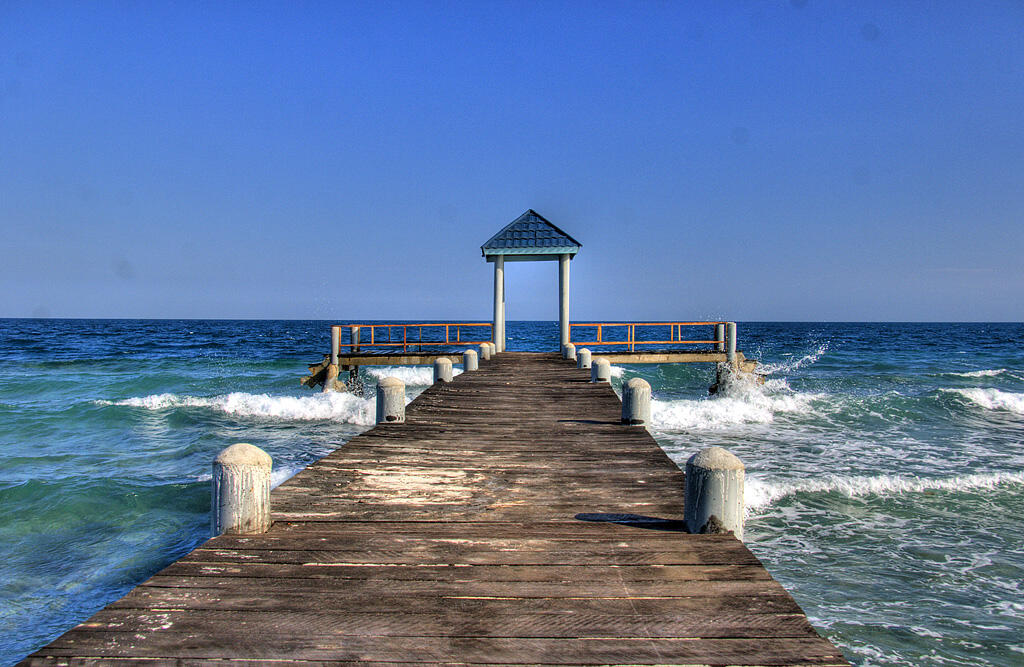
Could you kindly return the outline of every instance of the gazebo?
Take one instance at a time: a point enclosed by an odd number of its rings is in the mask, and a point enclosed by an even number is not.
[[[497,352],[505,351],[505,330],[504,267],[505,261],[559,261],[559,316],[561,347],[569,343],[569,262],[580,250],[581,244],[535,211],[530,209],[502,229],[480,247],[485,261],[494,263],[494,297],[493,338]]]

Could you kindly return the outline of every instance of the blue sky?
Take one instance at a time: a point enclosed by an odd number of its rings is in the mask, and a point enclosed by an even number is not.
[[[0,316],[489,319],[492,268],[481,259],[479,245],[529,207],[538,211],[584,243],[572,266],[573,319],[898,320],[1024,320],[1024,2],[689,2],[55,3],[7,1],[0,10]],[[557,263],[511,264],[507,273],[509,319],[556,318]]]

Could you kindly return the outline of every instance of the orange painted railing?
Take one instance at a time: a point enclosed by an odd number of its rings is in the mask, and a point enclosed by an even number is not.
[[[333,328],[349,330],[349,343],[339,343],[340,351],[358,352],[361,348],[376,347],[400,347],[403,353],[408,351],[410,347],[435,346],[478,345],[484,342],[490,342],[493,338],[464,337],[463,328],[493,327],[491,323],[418,323],[396,324],[371,324],[353,323],[351,324],[333,325]],[[428,329],[428,339],[423,338],[424,328]],[[431,336],[432,329],[437,331],[437,340]],[[440,340],[440,329],[444,331],[444,339]],[[395,334],[400,330],[400,335]]]
[[[684,340],[682,336],[683,327],[725,325],[727,322],[707,321],[698,322],[659,322],[603,323],[570,323],[570,341],[578,347],[582,345],[626,345],[630,352],[635,351],[636,345],[687,345],[710,344],[723,344],[725,339],[693,340]],[[637,328],[645,329],[655,327],[668,327],[668,339],[637,339]],[[573,340],[572,332],[573,328],[596,328],[596,340]],[[618,329],[624,327],[626,336],[625,340],[606,340],[603,333],[607,329]],[[714,328],[711,335],[714,336]]]

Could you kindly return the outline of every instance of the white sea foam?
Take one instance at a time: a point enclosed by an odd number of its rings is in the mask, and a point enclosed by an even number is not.
[[[302,470],[304,466],[298,465],[282,466],[278,467],[275,461],[275,466],[272,471],[271,476],[271,488],[275,488],[289,479]],[[207,482],[211,481],[212,477],[211,473],[204,473],[195,477],[197,482]]]
[[[610,370],[610,376],[614,378],[622,378],[625,372],[625,368],[623,367],[611,365]]]
[[[992,388],[958,388],[954,389],[944,389],[940,391],[956,394],[976,405],[988,410],[1004,410],[1018,414],[1024,414],[1024,394],[1003,391]]]
[[[996,472],[933,479],[910,476],[843,476],[829,475],[818,479],[788,482],[771,482],[752,475],[745,479],[745,503],[748,513],[772,504],[782,498],[798,493],[823,493],[836,492],[851,498],[872,495],[888,496],[929,491],[967,491],[981,489],[991,489],[999,485],[1009,484],[1024,485],[1024,472]]]
[[[772,374],[780,372],[788,372],[796,370],[804,366],[812,364],[819,360],[829,350],[829,343],[825,342],[819,346],[816,350],[796,360],[773,363],[767,363],[759,364],[757,368],[758,372],[766,374]]]
[[[330,420],[362,425],[372,425],[375,420],[375,402],[371,399],[365,399],[344,392],[321,393],[300,397],[234,392],[228,394],[211,397],[184,396],[168,393],[131,398],[119,401],[96,401],[97,404],[137,407],[153,410],[163,410],[183,407],[208,408],[236,416],[259,417],[301,421]]]
[[[386,366],[384,367],[370,367],[366,369],[367,374],[376,379],[382,379],[386,377],[396,377],[408,386],[429,386],[433,384],[433,368],[421,366]],[[464,372],[459,368],[453,368],[453,377]]]
[[[688,429],[718,429],[746,423],[772,423],[779,413],[809,414],[814,412],[813,402],[823,396],[815,394],[793,392],[783,379],[767,380],[764,386],[749,382],[737,382],[728,384],[717,396],[693,400],[685,399],[668,401],[652,400],[652,426],[657,429],[683,430]]]
[[[981,370],[958,373],[952,373],[952,375],[957,375],[963,377],[993,377],[1001,375],[1007,372],[1007,369],[995,369],[993,370]]]

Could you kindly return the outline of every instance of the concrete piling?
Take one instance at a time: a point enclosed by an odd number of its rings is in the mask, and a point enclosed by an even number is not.
[[[649,383],[641,378],[633,377],[624,385],[622,397],[622,412],[621,419],[623,424],[645,426],[650,422],[651,414],[651,387]]]
[[[491,351],[490,344],[485,342],[479,345],[479,360],[485,361],[491,359]]]
[[[388,377],[378,380],[376,404],[376,423],[405,423],[405,386],[401,379],[393,377]]]
[[[575,345],[571,343],[568,343],[563,346],[562,354],[564,359],[576,361],[577,357]]]
[[[271,525],[270,510],[270,485],[272,465],[272,458],[261,449],[247,443],[236,443],[221,451],[213,462],[211,508],[211,528],[214,536],[225,533],[242,534],[257,534],[266,532]]]
[[[736,322],[728,322],[725,326],[725,337],[727,362],[734,368],[737,366],[736,345]]]
[[[714,338],[716,342],[715,346],[715,350],[720,352],[725,351],[725,323],[718,323],[714,325]]]
[[[360,352],[360,326],[350,326],[350,337],[352,345],[352,352]]]
[[[744,485],[745,469],[743,463],[733,454],[721,447],[711,447],[700,451],[689,459],[686,464],[684,517],[688,530],[692,533],[722,533],[731,531],[742,542],[744,525]]]
[[[326,370],[323,387],[323,393],[327,393],[335,391],[337,388],[337,379],[339,375],[339,368],[337,364],[329,364]]]
[[[611,374],[611,363],[607,358],[599,357],[594,359],[591,368],[591,382],[610,382]]]
[[[450,359],[446,357],[440,357],[434,361],[433,379],[434,383],[442,382],[451,383],[453,378],[452,363]]]
[[[463,363],[465,371],[474,371],[478,370],[478,355],[476,351],[472,349],[468,349],[463,352]]]
[[[577,353],[577,368],[582,369],[591,369],[591,351],[587,348],[581,348]]]
[[[337,325],[333,325],[331,328],[331,339],[330,362],[331,365],[338,366],[341,340],[341,326]]]

